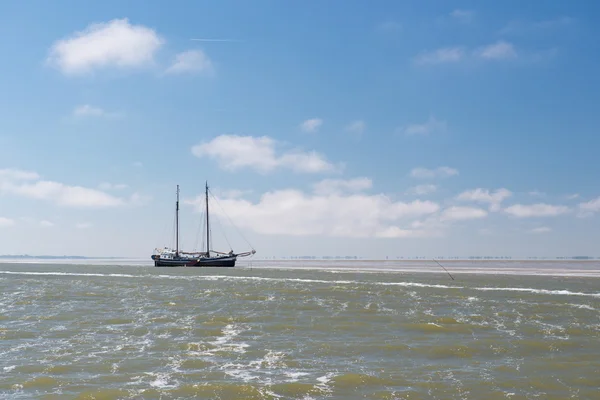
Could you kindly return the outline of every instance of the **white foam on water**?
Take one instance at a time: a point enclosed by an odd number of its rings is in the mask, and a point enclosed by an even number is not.
[[[285,370],[284,375],[290,378],[285,381],[287,382],[296,382],[302,377],[310,375],[309,373],[296,371],[286,371]]]
[[[41,275],[74,276],[137,278],[161,278],[191,280],[205,280],[214,281],[218,280],[233,281],[243,280],[252,281],[306,283],[321,283],[333,285],[368,285],[391,286],[448,289],[464,289],[482,291],[503,291],[526,292],[535,294],[580,296],[600,298],[600,293],[572,292],[568,290],[555,290],[531,288],[499,287],[471,287],[455,286],[435,284],[427,284],[416,282],[388,282],[345,280],[334,280],[291,278],[274,278],[250,276],[232,276],[218,275],[188,276],[166,275],[139,275],[121,274],[81,273],[53,272],[5,271],[0,271],[0,273],[18,275]]]
[[[334,376],[335,378],[335,373],[331,372],[327,372],[325,376],[317,377],[316,379],[319,383],[314,386],[318,388],[321,390],[326,393],[331,393],[333,389],[330,387],[329,383]]]
[[[153,378],[153,380],[148,383],[150,386],[161,389],[170,389],[175,388],[179,386],[179,382],[178,382],[172,378],[170,373],[158,372],[160,373],[151,373],[147,372],[144,374]]]
[[[15,369],[16,367],[16,365],[11,365],[13,366],[8,366],[3,368],[3,369],[5,372],[9,372]]]
[[[596,309],[593,307],[589,305],[585,304],[574,304],[566,303],[565,305],[575,308],[584,309],[595,311]]]
[[[473,290],[484,291],[506,291],[523,292],[527,292],[536,294],[553,295],[558,295],[581,296],[587,296],[591,297],[600,298],[600,293],[593,293],[573,292],[566,290],[550,290],[546,289],[524,288],[513,288],[491,287],[480,287],[478,288],[472,288]]]
[[[211,355],[217,352],[224,351],[228,351],[238,353],[246,353],[246,348],[250,346],[246,342],[236,343],[232,343],[232,340],[236,338],[240,333],[249,329],[246,325],[240,324],[227,324],[222,330],[222,335],[213,341],[209,343],[217,347],[210,349],[202,353]]]
[[[226,374],[235,378],[240,379],[246,383],[255,380],[260,381],[260,376],[254,374],[247,369],[249,368],[245,365],[237,363],[226,363],[219,368]]]

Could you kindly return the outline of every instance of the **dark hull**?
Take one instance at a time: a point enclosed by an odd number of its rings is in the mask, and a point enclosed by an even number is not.
[[[162,259],[153,255],[152,258],[155,263],[155,267],[234,267],[236,262],[237,257],[234,256],[203,258],[193,259]]]
[[[189,266],[196,267],[234,267],[236,262],[236,256],[232,256],[230,257],[224,257],[206,258],[202,258],[198,260],[195,264]]]
[[[178,267],[193,266],[197,261],[197,259],[180,258],[178,259],[162,259],[158,257],[151,256],[155,263],[155,267]]]

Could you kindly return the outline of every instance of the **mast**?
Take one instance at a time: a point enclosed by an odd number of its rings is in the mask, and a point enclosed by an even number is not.
[[[176,251],[175,256],[177,257],[178,256],[179,246],[179,185],[177,185],[177,191],[176,210]]]
[[[209,226],[209,215],[208,194],[208,185],[206,180],[205,192],[206,204],[206,237],[207,241],[206,246],[206,253],[207,257],[210,257],[210,238],[209,233],[210,235]]]

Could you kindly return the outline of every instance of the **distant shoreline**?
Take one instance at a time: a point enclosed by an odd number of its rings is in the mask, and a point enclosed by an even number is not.
[[[75,256],[62,256],[42,255],[38,256],[28,255],[0,255],[0,259],[58,259],[62,259],[85,260],[91,260],[114,259],[132,259],[129,257],[97,257]]]
[[[381,262],[396,263],[400,262],[423,263],[430,263],[435,261],[446,263],[485,263],[538,262],[554,263],[567,262],[600,262],[600,257],[582,257],[546,258],[530,258],[526,257],[520,258],[465,258],[378,258],[331,258],[327,257],[319,258],[297,258],[283,257],[281,258],[255,258],[251,260],[239,260],[246,262],[263,262],[268,263],[272,262],[297,263],[349,263],[372,262]],[[100,256],[96,257],[67,255],[62,256],[44,255],[0,255],[0,260],[143,260],[148,257],[128,257]]]

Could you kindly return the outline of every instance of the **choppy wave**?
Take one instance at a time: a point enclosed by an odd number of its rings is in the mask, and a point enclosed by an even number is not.
[[[141,275],[114,273],[86,273],[64,272],[0,271],[0,274],[13,275],[40,276],[62,276],[85,277],[132,278],[165,279],[179,280],[218,281],[216,280],[229,281],[255,281],[289,283],[324,284],[337,285],[369,285],[423,288],[467,290],[486,291],[525,292],[533,294],[550,295],[580,296],[589,297],[600,298],[600,293],[593,293],[577,292],[561,289],[553,289],[555,290],[521,287],[474,287],[434,284],[430,284],[415,282],[384,282],[376,281],[344,280],[311,279],[303,278],[280,278],[248,276],[204,275],[197,276],[181,275]]]
[[[251,398],[255,399],[438,398],[593,398],[599,381],[596,375],[600,351],[599,296],[594,281],[579,279],[462,276],[454,281],[419,275],[320,271],[173,269],[20,265],[2,268],[0,279],[0,399],[57,398]]]

